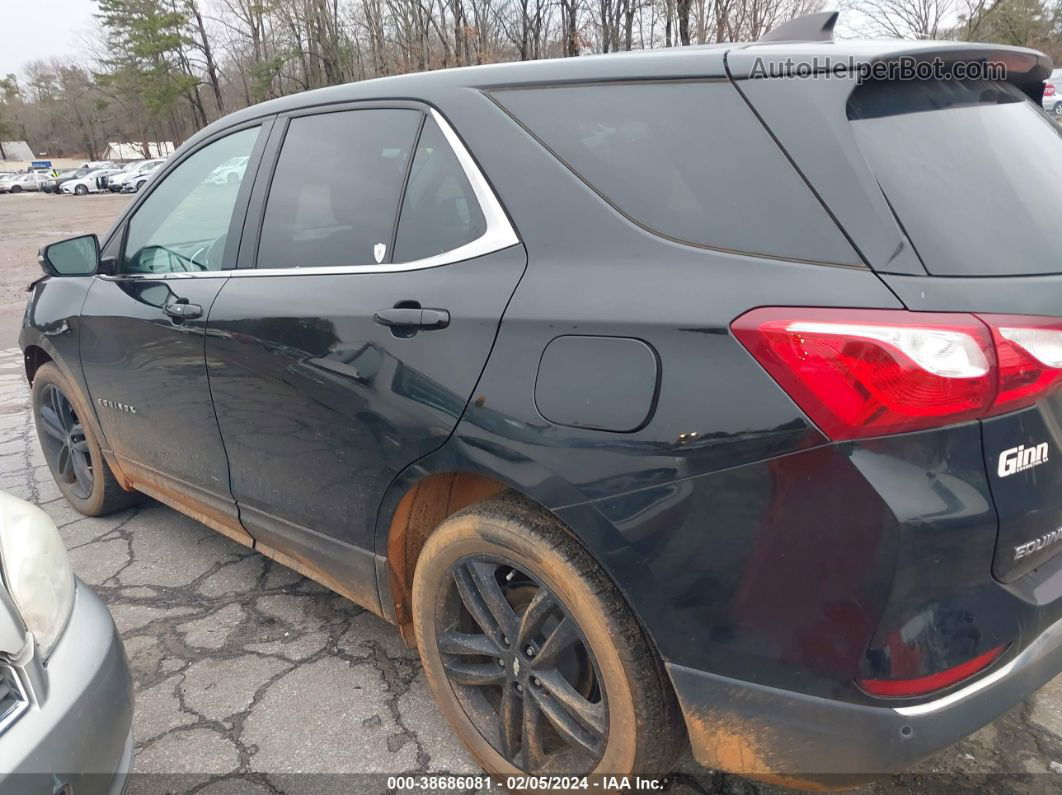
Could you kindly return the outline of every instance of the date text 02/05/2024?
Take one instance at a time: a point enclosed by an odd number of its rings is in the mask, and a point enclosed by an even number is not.
[[[520,775],[505,777],[504,788],[513,791],[556,791],[593,790],[605,792],[636,791],[660,791],[666,784],[666,780],[633,776],[531,776]],[[441,775],[437,776],[393,776],[388,778],[387,789],[397,793],[454,790],[459,791],[489,791],[501,783],[485,775]]]

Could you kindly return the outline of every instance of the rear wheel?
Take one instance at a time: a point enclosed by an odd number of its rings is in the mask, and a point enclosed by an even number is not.
[[[663,667],[619,592],[589,554],[546,513],[514,495],[492,500],[465,510],[446,520],[430,537],[418,559],[413,588],[413,610],[416,635],[428,682],[442,711],[481,766],[496,776],[531,774],[583,775],[602,774],[657,776],[669,771],[683,726]]]
[[[86,411],[65,376],[53,363],[45,363],[35,374],[32,390],[33,411],[38,436],[46,462],[61,492],[76,509],[85,515],[100,516],[127,507],[135,501],[135,494],[122,489],[103,459],[99,444],[89,423],[85,421]]]

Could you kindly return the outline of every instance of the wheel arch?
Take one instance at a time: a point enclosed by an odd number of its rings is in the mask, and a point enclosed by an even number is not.
[[[605,550],[614,555],[627,545],[614,527],[605,528],[600,521],[575,526],[531,489],[497,474],[469,469],[452,469],[430,472],[419,469],[416,475],[409,473],[393,482],[378,516],[376,546],[380,603],[387,618],[398,626],[400,633],[407,644],[414,646],[411,599],[413,579],[421,550],[432,532],[448,518],[467,507],[504,494],[520,498],[548,517],[597,561],[606,575],[617,587],[658,655],[660,651],[639,606],[633,603],[618,574],[606,559]]]
[[[86,419],[97,439],[105,462],[123,489],[131,492],[132,488],[131,482],[121,468],[104,434],[95,412],[95,407],[85,385],[66,364],[62,356],[55,349],[50,350],[46,339],[42,338],[38,342],[26,344],[23,350],[23,358],[26,376],[31,387],[40,368],[46,364],[52,363],[62,374],[76,393],[76,398],[86,409]]]
[[[35,344],[31,344],[26,346],[23,352],[23,357],[26,375],[28,382],[32,383],[37,372],[42,365],[49,362],[54,362],[55,358],[41,346]]]
[[[386,563],[379,575],[382,607],[397,625],[405,642],[411,646],[415,645],[413,630],[411,600],[413,577],[420,553],[427,539],[438,526],[450,516],[464,508],[510,490],[510,485],[488,475],[465,471],[449,471],[430,474],[404,485],[393,511],[381,519],[380,528],[387,528],[382,538]]]

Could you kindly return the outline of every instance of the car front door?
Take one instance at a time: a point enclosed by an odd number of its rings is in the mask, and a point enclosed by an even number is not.
[[[122,470],[134,487],[193,515],[218,530],[247,544],[250,540],[240,524],[229,488],[225,454],[212,407],[204,355],[204,338],[209,310],[235,262],[239,235],[251,186],[248,179],[216,184],[210,179],[219,166],[233,156],[258,154],[268,133],[259,123],[216,138],[186,155],[136,206],[112,236],[103,253],[111,256],[110,274],[95,277],[81,314],[80,353],[84,375],[102,430]]]
[[[373,609],[378,606],[373,538],[377,511],[385,488],[400,470],[443,444],[459,419],[489,354],[502,313],[526,265],[525,253],[488,185],[443,118],[416,106],[315,111],[278,122],[269,149],[280,148],[268,193],[258,190],[270,181],[258,178],[251,206],[263,206],[261,218],[249,216],[239,256],[255,268],[235,271],[216,299],[208,327],[207,358],[216,412],[229,459],[231,486],[243,522],[264,551]]]

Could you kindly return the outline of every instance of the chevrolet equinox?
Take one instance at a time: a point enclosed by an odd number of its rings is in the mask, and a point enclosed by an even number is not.
[[[663,774],[684,746],[704,765],[785,782],[846,781],[902,769],[992,720],[1062,670],[1062,271],[1055,234],[1062,223],[1062,138],[1039,104],[1051,61],[1034,50],[967,43],[832,41],[833,13],[793,21],[758,42],[478,67],[378,79],[280,98],[235,113],[198,132],[160,171],[102,239],[86,236],[45,246],[20,336],[43,453],[66,499],[88,516],[117,510],[142,491],[393,621],[419,653],[439,708],[478,761],[491,774]]]

